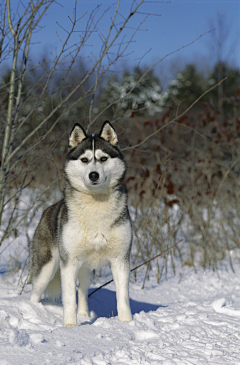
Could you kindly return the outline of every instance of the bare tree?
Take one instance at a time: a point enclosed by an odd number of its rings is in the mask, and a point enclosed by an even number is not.
[[[23,94],[23,88],[24,82],[31,72],[36,71],[36,67],[29,67],[29,50],[33,32],[37,30],[45,13],[56,0],[30,0],[22,10],[20,1],[18,10],[13,19],[13,12],[11,8],[10,0],[6,0],[1,6],[1,22],[0,63],[12,58],[9,83],[3,86],[8,89],[7,106],[6,112],[2,109],[2,148],[0,178],[0,224],[2,220],[4,208],[9,201],[9,196],[5,199],[8,193],[11,173],[21,164],[24,158],[46,138],[62,117],[78,104],[90,97],[91,99],[88,116],[88,128],[97,120],[92,118],[94,99],[101,80],[112,65],[118,61],[125,53],[142,23],[126,35],[124,32],[128,24],[145,0],[133,2],[128,17],[121,16],[122,21],[119,21],[119,10],[120,0],[118,0],[107,36],[103,35],[98,28],[99,21],[108,12],[99,15],[98,7],[90,14],[85,30],[81,32],[80,41],[70,48],[67,44],[83,18],[77,19],[77,1],[75,1],[74,13],[71,22],[70,30],[64,29],[66,36],[62,41],[61,51],[45,64],[38,65],[42,70],[37,81]],[[67,81],[76,65],[81,58],[80,54],[89,39],[94,32],[98,32],[102,43],[101,53],[97,59],[92,58],[88,72],[74,85],[65,92]],[[22,138],[18,142],[18,136],[24,128],[41,109],[44,103],[46,96],[50,91],[58,95],[57,102],[48,114],[37,118],[37,122],[26,135],[21,134]],[[52,86],[55,75],[61,71],[61,80],[53,91]],[[9,231],[5,231],[0,242],[9,235]],[[40,86],[37,94],[33,97],[36,85]],[[92,75],[94,75],[93,81],[89,84]],[[48,123],[55,117],[54,123]],[[44,133],[39,134],[44,128]],[[19,224],[19,219],[15,224]]]

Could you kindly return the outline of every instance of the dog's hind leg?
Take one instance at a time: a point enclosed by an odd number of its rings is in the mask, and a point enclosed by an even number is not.
[[[46,298],[47,297],[50,302],[51,300],[54,304],[56,300],[60,300],[61,296],[61,281],[60,272],[60,268],[58,268],[52,280],[49,282],[47,287],[44,292]]]
[[[59,255],[56,251],[55,253],[49,262],[44,265],[38,275],[32,278],[32,293],[30,299],[30,301],[34,301],[38,302],[41,300],[41,296],[47,287],[49,283],[54,277],[59,266]]]
[[[92,271],[89,269],[85,267],[81,267],[78,274],[79,281],[78,298],[78,314],[89,317],[88,300],[88,288],[91,283],[92,279]]]

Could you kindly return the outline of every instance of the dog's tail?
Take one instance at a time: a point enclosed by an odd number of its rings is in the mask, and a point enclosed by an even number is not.
[[[58,268],[58,269],[55,274],[55,275],[48,285],[44,292],[45,298],[47,297],[50,301],[55,302],[57,302],[61,300],[61,283],[60,268]]]

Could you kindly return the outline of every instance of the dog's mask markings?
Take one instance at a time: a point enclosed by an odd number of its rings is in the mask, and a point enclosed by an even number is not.
[[[81,191],[92,192],[107,191],[108,187],[115,186],[118,182],[119,176],[123,174],[125,166],[117,150],[112,147],[117,147],[118,141],[117,135],[114,129],[109,122],[106,121],[103,125],[99,135],[86,135],[83,129],[80,125],[75,125],[70,136],[70,144],[74,149],[76,146],[75,155],[78,158],[70,159],[67,165],[66,170],[68,178],[77,190]],[[79,142],[82,141],[83,145]],[[114,158],[118,156],[120,158]]]
[[[69,140],[69,147],[74,148],[80,143],[87,137],[84,130],[79,124],[75,124],[70,135]]]
[[[108,157],[109,158],[108,154],[104,153],[102,150],[98,149],[95,151],[95,157],[97,160],[98,161],[103,162],[107,161]],[[103,160],[101,159],[106,158]]]
[[[114,129],[109,123],[110,122],[105,122],[101,131],[100,136],[102,138],[114,146],[116,146],[118,143],[118,138],[116,133]]]
[[[89,163],[90,162],[91,162],[94,156],[93,157],[93,152],[90,150],[88,150],[83,153],[85,154],[80,155],[79,160],[83,162],[81,163],[86,163],[86,162],[82,161],[83,159],[87,159],[87,163]]]
[[[92,150],[94,158],[95,160],[95,147],[94,134],[92,134]]]
[[[108,154],[100,149],[95,149],[94,139],[92,142],[92,150],[88,150],[83,153],[78,159],[81,164],[81,169],[83,168],[84,173],[82,176],[84,183],[89,186],[89,185],[93,186],[100,185],[106,182],[108,179],[109,166],[110,158]]]

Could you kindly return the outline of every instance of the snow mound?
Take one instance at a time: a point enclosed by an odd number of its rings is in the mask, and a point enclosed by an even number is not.
[[[0,299],[0,326],[2,330],[12,328],[18,330],[30,330],[35,331],[50,330],[58,326],[62,326],[62,317],[63,309],[56,306],[45,306],[41,303],[36,303],[20,298],[11,298],[7,299]],[[18,332],[13,332],[11,338],[19,338],[17,337],[22,336],[23,332]],[[15,333],[15,337],[13,335]]]
[[[240,310],[235,310],[234,308],[230,308],[226,307],[226,305],[227,303],[225,298],[221,298],[217,300],[216,300],[212,303],[213,309],[218,313],[220,313],[234,317],[240,317]]]

